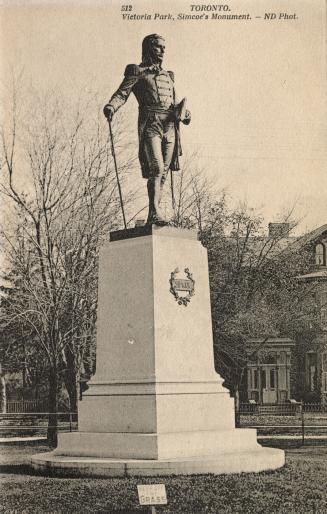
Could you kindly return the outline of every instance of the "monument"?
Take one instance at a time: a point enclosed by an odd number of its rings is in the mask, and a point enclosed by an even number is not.
[[[53,452],[32,456],[32,467],[61,475],[66,473],[91,476],[131,476],[210,473],[228,473],[258,471],[281,467],[284,463],[284,451],[261,447],[257,442],[255,429],[235,429],[234,402],[214,367],[207,252],[198,240],[196,232],[169,226],[160,211],[160,194],[168,171],[172,165],[173,155],[165,130],[172,122],[174,153],[178,136],[176,125],[173,83],[168,84],[163,95],[159,92],[161,81],[155,82],[156,73],[161,77],[161,62],[146,61],[145,56],[162,56],[164,49],[163,38],[151,34],[143,44],[143,64],[148,70],[127,67],[124,81],[104,110],[110,122],[117,103],[124,103],[132,89],[138,98],[154,95],[162,108],[145,109],[147,120],[143,128],[143,102],[141,107],[139,124],[141,165],[148,168],[149,215],[145,226],[111,233],[109,242],[100,251],[96,373],[78,406],[79,432],[59,433],[58,447]],[[181,119],[191,119],[183,101],[176,110]]]
[[[179,170],[179,158],[182,153],[179,128],[180,122],[187,125],[191,122],[191,114],[186,108],[186,98],[178,103],[176,97],[173,72],[164,70],[162,65],[165,49],[165,43],[163,38],[155,33],[144,38],[142,45],[142,61],[140,65],[131,64],[126,66],[124,78],[121,84],[104,108],[104,113],[110,124],[114,114],[127,100],[133,91],[139,105],[138,129],[139,139],[139,157],[143,178],[147,179],[149,206],[147,224],[166,225],[167,221],[160,209],[160,204],[163,188],[169,171]]]

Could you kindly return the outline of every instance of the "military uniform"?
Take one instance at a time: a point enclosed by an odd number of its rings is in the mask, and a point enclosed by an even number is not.
[[[147,67],[131,64],[126,67],[123,81],[107,105],[113,108],[115,112],[126,102],[131,92],[133,92],[139,104],[138,130],[139,134],[139,157],[143,178],[162,177],[163,182],[169,169],[178,170],[179,166],[178,157],[182,154],[181,150],[179,130],[179,123],[176,119],[174,107],[176,102],[174,84],[174,76],[173,72],[160,69],[156,71],[151,67]]]

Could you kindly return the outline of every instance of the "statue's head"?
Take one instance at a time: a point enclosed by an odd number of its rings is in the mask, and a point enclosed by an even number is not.
[[[162,63],[165,50],[165,39],[157,34],[152,34],[145,37],[142,43],[142,64],[149,66],[153,64],[157,64],[161,65]]]

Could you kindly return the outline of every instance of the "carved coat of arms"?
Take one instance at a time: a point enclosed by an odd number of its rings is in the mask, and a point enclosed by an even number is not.
[[[192,296],[195,294],[195,282],[192,275],[189,270],[189,268],[184,268],[184,273],[186,274],[186,278],[176,278],[179,273],[179,268],[177,268],[171,273],[170,284],[170,292],[172,293],[179,305],[187,306],[190,301]]]

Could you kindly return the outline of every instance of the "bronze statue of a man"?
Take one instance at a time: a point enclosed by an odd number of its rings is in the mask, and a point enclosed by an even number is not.
[[[142,45],[142,61],[140,65],[131,64],[126,67],[123,81],[104,108],[104,114],[111,121],[114,114],[127,100],[131,92],[133,92],[139,104],[138,132],[139,138],[139,157],[143,177],[147,179],[147,185],[149,201],[149,210],[147,224],[154,224],[163,225],[167,223],[160,209],[160,203],[163,187],[169,170],[179,170],[179,158],[181,151],[179,128],[179,123],[189,124],[191,119],[190,112],[185,109],[185,99],[177,105],[174,84],[174,72],[163,70],[162,65],[165,49],[165,42],[163,38],[155,33],[144,38]]]

